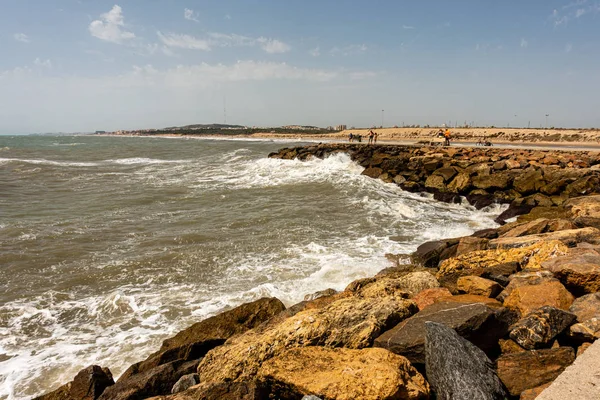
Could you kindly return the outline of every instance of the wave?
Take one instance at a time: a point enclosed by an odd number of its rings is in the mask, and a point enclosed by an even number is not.
[[[64,166],[71,167],[69,166],[80,167],[84,167],[97,166],[100,164],[93,162],[83,162],[61,161],[56,161],[44,159],[27,159],[5,158],[0,158],[0,163],[6,163],[15,162],[32,164],[41,165]]]

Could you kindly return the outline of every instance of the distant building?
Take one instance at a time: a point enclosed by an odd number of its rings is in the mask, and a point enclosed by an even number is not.
[[[107,131],[99,130],[94,132],[97,134],[105,134],[106,132]]]
[[[344,125],[340,125],[336,126],[336,130],[339,131],[343,131],[347,129],[347,126],[343,124]]]

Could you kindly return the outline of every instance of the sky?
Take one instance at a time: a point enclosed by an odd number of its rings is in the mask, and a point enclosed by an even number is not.
[[[201,123],[226,123],[253,126],[276,126],[292,124],[324,126],[344,124],[359,127],[423,124],[473,124],[481,126],[560,127],[600,127],[600,0],[418,0],[214,0],[0,0],[0,134],[44,132],[84,132],[154,128]]]

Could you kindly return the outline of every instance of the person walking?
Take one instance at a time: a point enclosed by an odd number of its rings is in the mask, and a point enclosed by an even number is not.
[[[376,132],[374,132],[373,140],[373,144],[376,144],[377,142],[378,137],[378,133]]]
[[[373,144],[374,134],[375,133],[371,130],[369,131],[368,140],[368,145]]]

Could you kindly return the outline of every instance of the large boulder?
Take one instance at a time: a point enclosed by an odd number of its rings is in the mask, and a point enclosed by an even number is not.
[[[438,191],[442,191],[442,192],[446,190],[446,186],[444,182],[444,178],[442,176],[438,175],[432,175],[427,178],[427,179],[425,183],[425,187],[429,189],[433,189]]]
[[[171,395],[154,397],[148,400],[261,400],[268,399],[270,395],[270,389],[265,384],[255,381],[244,381],[240,382],[227,382],[210,385],[205,385],[201,384],[192,387],[187,390]]]
[[[455,193],[464,194],[468,192],[472,185],[472,180],[471,182],[470,174],[466,173],[460,173],[448,184],[447,188],[450,192]]]
[[[575,314],[579,323],[595,317],[600,317],[600,293],[593,293],[578,298],[575,300],[569,309],[569,312]]]
[[[581,295],[600,291],[600,254],[596,251],[592,249],[579,249],[580,251],[550,260],[545,261],[542,265],[542,267],[549,270],[575,295]]]
[[[504,306],[518,310],[523,316],[543,306],[550,306],[564,310],[568,310],[574,300],[573,296],[560,282],[554,281],[548,281],[535,285],[528,285],[515,288],[504,301]]]
[[[413,263],[431,268],[437,267],[440,260],[440,255],[448,248],[458,244],[458,239],[450,240],[443,240],[427,242],[419,246],[415,252],[411,256]]]
[[[38,397],[33,400],[95,400],[103,393],[105,389],[115,384],[110,369],[101,367],[96,365],[92,365],[78,372],[72,381],[62,386],[54,391]]]
[[[404,399],[429,399],[429,386],[421,374],[403,357],[382,349],[372,349],[354,350],[338,348],[334,349],[314,346],[309,347],[290,349],[263,363],[258,374],[258,379],[265,382],[271,391],[271,396],[281,399],[298,399],[305,395],[313,395],[327,399],[363,399],[381,400]]]
[[[546,184],[543,176],[540,170],[531,169],[531,170],[525,172],[520,174],[514,179],[513,186],[515,190],[524,195],[532,194],[536,192],[542,187]]]
[[[511,185],[512,178],[509,174],[505,173],[496,173],[492,175],[478,175],[472,178],[473,186],[479,189],[488,191],[501,190],[507,189]]]
[[[175,394],[186,390],[193,386],[197,385],[199,382],[199,376],[196,372],[191,374],[185,375],[180,378],[171,389],[171,393]]]
[[[231,337],[256,327],[267,320],[284,311],[285,307],[281,301],[275,298],[262,298],[253,302],[247,303],[194,324],[180,332],[173,337],[164,340],[159,351],[151,355],[145,360],[132,365],[120,376],[119,381],[127,379],[132,376],[149,370],[161,365],[178,360],[189,361],[198,359],[205,355],[208,351],[222,344]]]
[[[493,369],[492,363],[483,351],[469,341],[464,339],[453,330],[441,324],[432,322],[426,322],[425,360],[427,378],[438,400],[469,400],[473,399],[490,400],[504,400],[507,394],[505,388]]]
[[[539,284],[543,282],[552,281],[558,282],[550,271],[542,270],[537,271],[523,271],[515,273],[508,277],[509,282],[505,289],[496,297],[500,301],[504,301],[512,292],[515,289],[522,286],[535,285]]]
[[[576,319],[575,315],[557,308],[548,306],[544,306],[530,313],[520,320],[510,328],[510,338],[512,339],[522,347],[526,349],[531,350],[548,346],[555,337],[571,325]]]
[[[229,381],[244,381],[255,376],[262,363],[287,349],[306,346],[342,347],[358,349],[371,346],[375,338],[385,331],[416,312],[418,307],[414,302],[403,298],[401,294],[389,294],[383,290],[381,292],[369,291],[346,298],[341,298],[321,308],[307,309],[292,316],[273,326],[268,326],[263,329],[249,331],[230,339],[223,345],[208,352],[198,367],[201,382],[214,383]]]
[[[482,303],[461,303],[449,301],[441,301],[427,307],[412,317],[402,322],[375,339],[374,346],[385,348],[395,353],[407,357],[411,362],[421,364],[425,362],[424,348],[426,332],[425,323],[429,321],[443,324],[457,331],[459,335],[463,336],[485,351],[489,351],[495,347],[499,338],[506,334],[509,326],[514,320],[514,315],[503,308],[491,307]]]
[[[593,342],[600,338],[600,317],[595,317],[579,323],[575,324],[571,326],[569,331],[569,335],[574,338],[581,341],[586,341]]]
[[[460,255],[469,253],[473,251],[486,250],[489,240],[484,238],[483,238],[469,236],[461,238],[456,251],[456,255]]]
[[[444,288],[433,288],[431,289],[426,289],[420,292],[412,298],[416,303],[419,309],[422,310],[428,306],[436,302],[441,299],[447,299],[452,297],[452,293],[448,289]]]
[[[564,206],[569,212],[573,219],[574,223],[578,226],[590,226],[600,228],[600,195],[591,195],[582,197],[572,198],[567,201]]]
[[[134,400],[146,398],[159,395],[165,395],[170,394],[173,387],[182,376],[194,373],[199,362],[198,360],[186,362],[179,360],[170,362],[131,376],[125,379],[119,379],[117,383],[105,389],[98,400]]]
[[[563,372],[565,368],[572,364],[575,358],[575,351],[570,347],[561,347],[557,348],[513,353],[500,356],[496,362],[498,375],[512,396],[517,396],[525,390],[535,388],[546,383],[551,382]]]

